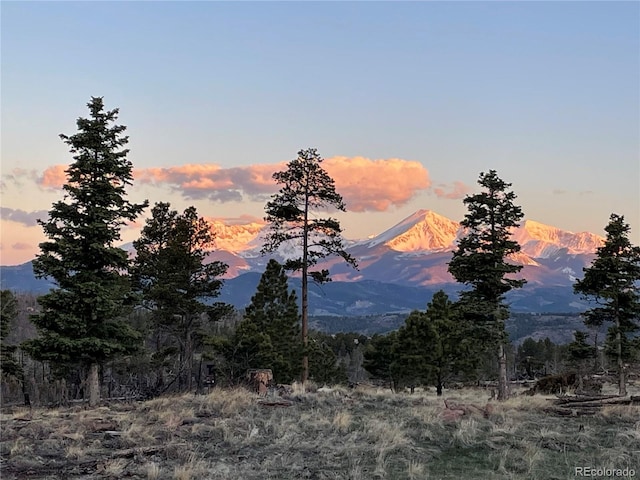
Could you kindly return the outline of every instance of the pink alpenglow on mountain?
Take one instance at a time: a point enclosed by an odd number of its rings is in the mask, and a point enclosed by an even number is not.
[[[215,243],[216,249],[223,250],[230,252],[242,252],[256,247],[260,248],[256,241],[265,227],[264,222],[253,221],[253,222],[241,224],[225,224],[222,220],[210,220],[215,234]]]
[[[574,233],[540,223],[530,220],[525,220],[520,227],[515,230],[513,238],[520,243],[523,253],[535,258],[547,258],[556,253],[562,249],[567,249],[567,254],[575,254],[594,253],[604,242],[604,238],[588,232]]]
[[[459,227],[458,223],[429,210],[419,210],[393,227],[370,240],[367,245],[373,246],[381,243],[396,251],[403,252],[438,251],[451,248],[456,237]]]

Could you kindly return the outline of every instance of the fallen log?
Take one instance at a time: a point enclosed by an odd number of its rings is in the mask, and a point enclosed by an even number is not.
[[[616,399],[621,398],[617,395],[593,396],[588,396],[557,396],[556,404],[569,403],[577,403],[584,402],[605,400],[614,398]]]
[[[632,405],[636,404],[640,405],[640,397],[632,397],[628,398],[624,397],[607,397],[607,398],[579,401],[574,399],[574,400],[567,401],[563,399],[558,399],[553,401],[554,405],[564,406],[587,407],[601,407],[611,405]]]
[[[587,409],[583,410],[580,408],[574,408],[552,407],[548,407],[542,410],[547,413],[550,413],[562,416],[582,416],[595,415],[598,411]]]
[[[288,400],[280,399],[276,399],[272,400],[258,400],[258,404],[262,406],[281,407],[289,407],[293,405],[293,402]]]

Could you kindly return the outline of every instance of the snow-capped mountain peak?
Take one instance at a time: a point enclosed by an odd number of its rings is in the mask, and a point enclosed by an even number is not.
[[[459,227],[458,223],[429,210],[419,210],[394,226],[364,243],[370,247],[383,244],[396,251],[405,252],[432,251],[450,248],[455,238]]]
[[[455,249],[457,237],[463,233],[459,223],[429,210],[418,210],[387,230],[366,240],[356,242],[346,241],[349,246],[357,245],[368,248],[384,245],[393,251],[405,253],[434,252],[451,250]],[[513,230],[513,237],[522,247],[521,253],[533,258],[549,258],[561,251],[571,255],[595,252],[597,248],[603,245],[604,238],[588,232],[575,233],[530,220],[524,220],[521,225]],[[244,257],[257,255],[260,249],[269,226],[260,220],[239,224],[228,224],[220,220],[211,220],[212,228],[216,234],[216,249],[238,254]],[[281,256],[288,257],[283,250]],[[292,245],[287,248],[298,248]]]
[[[254,248],[255,240],[259,238],[263,229],[268,228],[265,223],[256,221],[242,224],[227,224],[220,220],[210,220],[212,229],[215,233],[215,243],[216,249],[236,253],[245,251]]]
[[[523,252],[532,257],[537,258],[547,258],[562,249],[566,249],[569,254],[591,253],[595,252],[598,247],[602,246],[604,238],[588,232],[574,233],[550,226],[531,220],[525,220],[518,228],[514,230],[513,238],[520,243]]]

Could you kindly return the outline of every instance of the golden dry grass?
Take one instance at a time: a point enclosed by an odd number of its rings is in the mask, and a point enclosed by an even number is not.
[[[11,414],[2,414],[2,480],[15,478],[48,479],[130,478],[154,480],[213,479],[384,479],[575,479],[574,466],[634,468],[640,476],[640,409],[635,406],[611,406],[590,417],[559,417],[545,412],[552,398],[516,396],[503,403],[492,402],[493,411],[486,419],[480,411],[488,400],[487,391],[470,389],[445,392],[453,402],[479,407],[455,422],[443,419],[444,400],[429,392],[395,394],[384,390],[364,387],[352,391],[341,387],[310,392],[296,386],[289,407],[261,406],[257,396],[242,389],[214,390],[208,395],[185,395],[160,398],[141,403],[117,404],[96,409],[17,409]]]

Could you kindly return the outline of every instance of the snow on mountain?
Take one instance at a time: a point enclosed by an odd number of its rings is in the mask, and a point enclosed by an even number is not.
[[[371,248],[382,245],[399,252],[429,252],[451,250],[455,248],[457,237],[464,234],[458,222],[449,219],[429,210],[419,210],[384,232],[372,238],[357,243]],[[536,262],[530,259],[538,258],[548,258],[564,249],[568,255],[594,253],[604,242],[604,238],[588,232],[576,233],[567,231],[530,220],[525,220],[518,228],[514,229],[513,238],[520,243],[522,250],[517,259],[522,263],[532,265]]]
[[[359,263],[359,270],[354,270],[338,258],[329,257],[319,262],[316,268],[326,268],[330,270],[335,281],[352,281],[373,280],[408,285],[423,285],[447,284],[455,282],[446,268],[459,237],[465,233],[458,223],[429,210],[419,210],[380,234],[367,240],[353,241],[345,240],[346,249]],[[531,285],[571,285],[593,258],[595,250],[603,244],[604,239],[591,233],[574,233],[527,219],[513,231],[513,239],[521,244],[522,250],[510,257],[510,261],[524,267],[518,277],[526,278]],[[260,222],[232,225],[227,225],[215,220],[213,227],[216,233],[216,251],[211,255],[226,262],[230,267],[226,277],[232,278],[245,272],[262,272],[269,258],[274,258],[281,262],[287,259],[301,257],[301,247],[297,241],[287,242],[271,255],[263,256],[260,251],[269,226]]]
[[[219,220],[211,220],[212,229],[215,233],[215,243],[216,249],[237,253],[253,248],[255,241],[260,235],[263,230],[266,226],[264,222],[253,222],[242,224],[235,224],[229,225]]]
[[[358,246],[369,248],[384,246],[397,252],[420,254],[430,252],[454,250],[457,237],[462,233],[459,223],[429,210],[419,210],[380,234],[364,241],[345,241],[349,247]],[[593,253],[604,243],[603,237],[587,232],[575,233],[526,219],[513,233],[513,237],[522,247],[521,253],[533,259],[552,257],[562,249],[569,255]],[[216,234],[216,249],[235,253],[244,257],[254,257],[259,254],[268,225],[258,221],[242,224],[228,225],[219,220],[214,220],[211,225]],[[299,245],[282,245],[277,256],[285,258],[298,255]],[[519,257],[523,264],[534,264],[521,255]]]
[[[379,235],[364,241],[345,241],[346,249],[359,263],[359,270],[354,270],[338,257],[329,257],[319,262],[315,268],[327,268],[331,272],[336,292],[352,295],[346,305],[342,299],[336,308],[348,311],[347,305],[364,305],[368,302],[390,302],[386,308],[392,312],[400,303],[385,296],[392,288],[445,288],[454,292],[460,288],[447,270],[458,236],[464,234],[458,223],[427,210],[420,210]],[[583,268],[592,262],[597,248],[603,244],[604,238],[590,233],[573,233],[527,219],[513,231],[513,238],[521,244],[522,250],[511,258],[512,262],[524,266],[517,278],[527,279],[527,284],[511,297],[515,305],[531,305],[530,298],[540,303],[539,309],[549,312],[550,297],[558,306],[573,300],[572,286],[576,279],[582,276]],[[216,247],[208,256],[208,261],[221,260],[229,266],[225,279],[229,281],[237,279],[236,289],[252,292],[253,286],[248,290],[242,279],[248,275],[256,282],[271,257],[281,260],[300,256],[300,247],[295,241],[283,246],[272,255],[262,256],[260,250],[269,226],[259,221],[249,221],[243,224],[227,224],[214,219],[212,227],[216,235]],[[21,267],[2,267],[0,278],[4,288],[24,289],[36,281],[30,262]],[[360,288],[368,282],[380,283],[375,289],[365,291]],[[40,288],[46,291],[51,285],[41,282]],[[122,246],[134,254],[131,243]],[[324,285],[322,292],[330,288]],[[417,308],[407,304],[406,308]]]
[[[452,247],[459,227],[458,223],[429,210],[419,210],[396,225],[371,239],[361,243],[365,244],[370,247],[383,244],[396,251],[404,252],[436,251]]]
[[[591,253],[595,252],[597,248],[603,245],[605,239],[589,232],[574,233],[540,223],[530,220],[526,220],[513,232],[513,238],[520,243],[522,249],[521,251],[534,258],[549,258],[561,249],[567,249],[567,254],[578,254]]]

